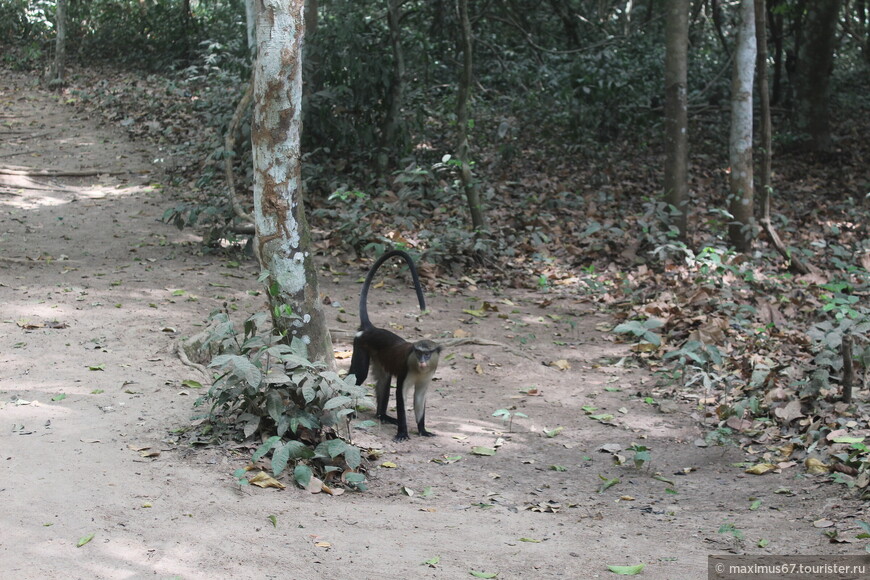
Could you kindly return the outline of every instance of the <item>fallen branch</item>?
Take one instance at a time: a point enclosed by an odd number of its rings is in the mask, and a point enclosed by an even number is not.
[[[467,344],[472,344],[484,346],[495,346],[500,347],[517,356],[530,360],[535,361],[534,357],[507,344],[501,342],[485,339],[473,337],[465,337],[461,338],[437,339],[433,341],[445,348],[451,348]],[[342,329],[329,329],[330,334],[334,337],[351,338],[355,336],[356,332]]]
[[[64,170],[48,170],[26,169],[20,169],[8,167],[0,167],[0,174],[7,175],[35,177],[39,176],[60,177],[90,177],[102,175],[124,175],[130,173],[127,171],[111,171],[95,169],[95,170],[70,171]]]
[[[466,337],[462,338],[457,338],[437,340],[434,342],[446,348],[450,348],[466,344],[472,344],[484,346],[497,346],[502,348],[515,355],[532,361],[536,360],[534,357],[507,344],[501,342],[485,339],[473,337]]]
[[[855,375],[853,366],[852,353],[852,335],[846,334],[842,337],[841,348],[841,353],[843,361],[842,376],[842,395],[841,400],[847,404],[852,402],[852,392]]]
[[[253,81],[251,81],[237,106],[226,133],[224,147],[225,154],[224,161],[225,176],[227,183],[227,194],[235,215],[244,222],[253,223],[253,218],[243,208],[236,192],[236,187],[233,169],[233,161],[235,157],[236,141],[236,134],[241,123],[242,116],[253,100]]]

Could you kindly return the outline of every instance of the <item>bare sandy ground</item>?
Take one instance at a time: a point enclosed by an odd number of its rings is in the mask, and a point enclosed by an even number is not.
[[[472,571],[497,573],[499,578],[593,578],[613,576],[606,566],[644,564],[643,578],[705,578],[709,554],[864,554],[855,519],[869,520],[865,506],[842,488],[805,475],[800,465],[766,476],[750,476],[735,464],[748,458],[734,447],[698,447],[703,417],[691,397],[649,405],[637,394],[656,396],[651,375],[617,363],[628,351],[596,328],[607,316],[572,298],[521,292],[499,294],[486,288],[436,289],[430,298],[432,314],[418,323],[405,316],[415,308],[412,293],[397,282],[394,294],[378,289],[372,299],[374,321],[394,324],[407,337],[452,335],[456,330],[525,348],[531,361],[494,346],[462,346],[441,364],[426,423],[440,436],[395,444],[391,426],[353,433],[356,443],[384,452],[369,465],[370,490],[337,496],[236,486],[231,473],[248,462],[252,443],[193,449],[175,431],[190,424],[198,391],[182,386],[184,379],[202,379],[176,357],[176,341],[199,331],[210,312],[227,302],[241,319],[263,307],[252,261],[237,267],[230,258],[202,254],[195,236],[157,221],[173,197],[165,188],[159,152],[81,114],[9,72],[0,74],[0,472],[0,558],[3,578],[300,578],[470,578]],[[331,273],[321,277],[321,291],[349,311],[330,310],[331,327],[352,332],[361,269],[330,257]],[[651,461],[643,467],[617,463],[602,445],[629,447],[635,442],[651,449]],[[525,413],[508,428],[493,412],[505,407]],[[479,308],[485,299],[499,308],[482,319],[462,311]],[[472,447],[498,445],[495,456],[474,456]],[[571,367],[562,372],[541,362],[564,358]],[[604,422],[593,420],[583,406],[614,417]],[[36,176],[10,170],[15,167],[56,173]],[[336,350],[348,350],[347,339],[336,334]],[[846,543],[834,543],[824,533],[835,530]],[[604,478],[620,481],[600,492]]]

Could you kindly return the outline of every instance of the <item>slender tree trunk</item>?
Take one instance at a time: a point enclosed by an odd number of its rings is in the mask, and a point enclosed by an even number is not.
[[[739,23],[737,30],[731,100],[731,123],[729,145],[730,167],[730,211],[734,220],[729,226],[729,239],[738,252],[749,252],[754,236],[753,201],[754,192],[753,179],[753,109],[752,105],[753,83],[756,54],[754,0],[739,0],[738,9]]]
[[[808,268],[795,256],[791,255],[779,236],[772,222],[771,215],[771,197],[773,192],[771,184],[772,164],[772,125],[770,105],[770,96],[768,83],[766,17],[765,0],[755,0],[757,62],[756,69],[760,107],[759,132],[759,139],[761,147],[760,174],[758,178],[759,203],[762,213],[760,222],[772,245],[787,262],[793,271],[803,274],[809,273]]]
[[[296,336],[308,345],[310,359],[334,364],[331,340],[326,324],[319,293],[309,229],[303,207],[300,153],[302,84],[301,46],[304,32],[303,17],[303,0],[257,0],[257,58],[254,71],[254,112],[252,122],[252,144],[254,167],[254,217],[257,236],[257,254],[262,268],[268,272],[269,297],[275,327],[286,334],[289,339]]]
[[[687,65],[689,0],[668,0],[665,28],[666,44],[665,77],[665,142],[666,158],[664,172],[664,193],[666,202],[674,207],[678,212],[674,219],[674,224],[678,229],[681,240],[686,241],[687,235],[688,193],[688,126],[687,103]]]
[[[56,30],[55,57],[50,68],[48,82],[49,86],[61,86],[65,81],[66,42],[67,30],[67,26],[68,0],[58,0],[56,8],[56,17],[55,22]]]
[[[829,110],[828,105],[830,93],[829,82],[833,68],[837,21],[841,0],[819,0],[808,3],[805,24],[805,38],[799,58],[798,77],[798,125],[809,136],[808,149],[814,151],[830,151],[832,147]]]
[[[783,16],[781,12],[773,12],[771,9],[773,6],[766,2],[767,6],[768,19],[770,23],[771,32],[774,49],[773,61],[774,65],[773,82],[771,97],[771,102],[776,105],[782,101],[782,77],[784,66],[784,60],[783,39],[784,35]],[[777,2],[780,0],[773,0]]]
[[[392,75],[388,99],[388,108],[382,132],[381,146],[378,158],[378,167],[382,174],[388,170],[390,154],[397,151],[397,140],[402,128],[402,114],[405,68],[404,57],[401,39],[400,11],[403,0],[387,0],[387,15],[393,59]]]
[[[458,11],[460,23],[461,39],[461,46],[463,54],[462,67],[457,98],[457,119],[459,138],[459,143],[457,149],[457,157],[461,164],[460,178],[464,188],[472,220],[472,227],[476,232],[481,233],[485,231],[487,226],[478,190],[475,186],[468,158],[469,147],[468,138],[469,121],[468,102],[473,81],[472,40],[472,31],[468,13],[468,0],[458,0]]]

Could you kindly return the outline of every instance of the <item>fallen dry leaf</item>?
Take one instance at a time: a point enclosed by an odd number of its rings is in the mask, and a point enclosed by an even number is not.
[[[270,488],[285,489],[286,485],[276,480],[267,473],[263,471],[259,471],[250,481],[251,484],[263,488]]]
[[[759,463],[745,470],[746,474],[747,473],[758,475],[762,475],[777,469],[777,466],[769,463]]]
[[[805,466],[807,470],[807,473],[814,475],[820,475],[828,473],[831,469],[829,467],[819,460],[815,458],[810,457],[805,460]]]
[[[546,363],[546,365],[564,371],[570,369],[570,365],[567,360],[563,359],[552,361]]]
[[[781,419],[787,424],[795,419],[805,416],[801,411],[801,402],[797,398],[788,403],[785,407],[780,407],[774,410],[775,415]]]

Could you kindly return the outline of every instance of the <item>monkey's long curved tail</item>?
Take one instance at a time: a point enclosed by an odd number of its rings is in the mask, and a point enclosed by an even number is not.
[[[399,250],[392,250],[382,255],[374,264],[367,275],[360,296],[360,301],[359,308],[361,323],[361,330],[373,327],[368,315],[367,306],[367,297],[370,286],[379,267],[390,258],[394,256],[398,256],[402,257],[409,267],[413,280],[421,311],[426,311],[425,299],[423,292],[415,265],[410,255],[403,251]]]

